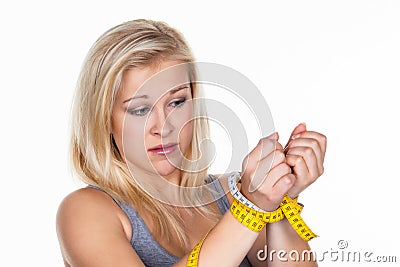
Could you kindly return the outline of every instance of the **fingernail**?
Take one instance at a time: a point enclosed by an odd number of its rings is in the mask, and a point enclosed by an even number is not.
[[[304,122],[299,123],[303,125],[306,126],[306,123]]]

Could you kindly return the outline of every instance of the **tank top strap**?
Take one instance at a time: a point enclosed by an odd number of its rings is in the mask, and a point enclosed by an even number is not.
[[[214,197],[221,212],[221,214],[223,214],[227,211],[229,210],[230,206],[228,199],[227,200],[226,194],[218,178],[211,174],[209,174],[206,179],[206,183],[209,185],[212,190]]]

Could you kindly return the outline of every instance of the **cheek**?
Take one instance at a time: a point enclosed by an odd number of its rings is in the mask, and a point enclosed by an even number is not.
[[[182,154],[186,156],[184,157],[190,157],[190,156],[186,154],[189,152],[190,146],[193,136],[193,120],[187,122],[181,129],[179,133],[178,140],[180,149]]]
[[[145,150],[144,135],[144,126],[140,124],[140,121],[131,119],[128,114],[125,120],[122,131],[122,143],[125,155],[128,160],[130,160],[134,158],[141,157],[146,149]]]
[[[125,112],[121,112],[115,116],[112,121],[113,131],[114,138],[119,150],[123,157],[130,161],[134,158],[139,154],[138,152],[144,150],[143,133],[143,129],[139,122],[130,117],[128,113],[125,117]]]
[[[182,128],[180,132],[179,137],[180,141],[186,142],[189,143],[192,137],[193,133],[193,120],[192,120],[188,122],[182,127]]]
[[[176,126],[179,130],[179,141],[181,142],[190,143],[193,133],[193,110],[190,105],[187,105],[181,112],[177,112],[175,119],[177,124]]]

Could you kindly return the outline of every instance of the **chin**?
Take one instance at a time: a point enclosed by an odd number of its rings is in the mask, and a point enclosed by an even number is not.
[[[162,161],[164,162],[157,162],[154,166],[154,167],[159,175],[164,176],[168,176],[177,171],[177,168],[167,161]]]

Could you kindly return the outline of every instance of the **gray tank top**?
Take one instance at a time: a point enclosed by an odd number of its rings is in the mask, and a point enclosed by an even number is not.
[[[131,245],[142,261],[147,267],[167,267],[171,266],[181,259],[171,254],[162,247],[154,238],[147,227],[145,223],[134,208],[130,205],[122,203],[115,199],[114,200],[128,217],[132,226],[132,237],[130,241]],[[212,184],[212,189],[216,190],[215,196],[223,195],[223,197],[216,197],[217,204],[222,214],[229,210],[230,206],[220,182],[213,176],[209,175],[205,182]],[[240,267],[252,267],[246,256],[239,266]],[[87,186],[89,187],[101,190],[100,188],[93,186]],[[219,182],[216,183],[210,183],[215,180]]]

